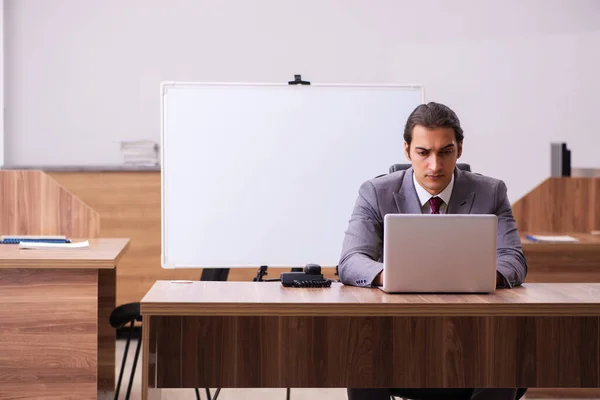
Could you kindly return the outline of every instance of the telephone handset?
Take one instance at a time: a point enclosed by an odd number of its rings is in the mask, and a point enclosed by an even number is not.
[[[289,287],[312,288],[317,288],[330,287],[332,282],[330,279],[325,279],[321,271],[321,267],[316,264],[307,264],[305,267],[303,272],[287,272],[281,273],[281,282],[283,286]]]

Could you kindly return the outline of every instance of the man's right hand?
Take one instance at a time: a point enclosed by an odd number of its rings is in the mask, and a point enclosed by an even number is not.
[[[382,276],[383,271],[377,275],[373,281],[372,285],[375,286],[383,286],[383,274]]]

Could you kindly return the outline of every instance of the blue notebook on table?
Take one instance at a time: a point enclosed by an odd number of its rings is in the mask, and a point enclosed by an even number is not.
[[[18,244],[22,242],[48,243],[70,243],[71,240],[63,236],[36,236],[24,235],[20,236],[16,235],[4,235],[0,237],[0,244]]]

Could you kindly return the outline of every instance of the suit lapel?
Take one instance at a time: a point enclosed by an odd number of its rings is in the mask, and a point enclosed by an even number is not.
[[[413,171],[412,167],[405,171],[401,187],[398,193],[393,193],[396,204],[398,208],[398,212],[401,214],[421,214],[421,209],[413,180]]]
[[[455,180],[449,206],[448,207],[448,214],[469,214],[471,210],[475,196],[475,193],[465,180],[465,178],[460,170],[456,167],[455,172]]]

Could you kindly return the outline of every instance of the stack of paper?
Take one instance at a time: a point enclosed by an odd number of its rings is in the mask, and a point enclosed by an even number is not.
[[[579,239],[571,236],[563,235],[554,236],[540,235],[526,235],[526,239],[535,242],[551,242],[566,243],[579,242]]]
[[[60,243],[38,242],[19,242],[19,249],[76,249],[89,248],[89,241],[86,241],[70,243]]]
[[[121,142],[121,150],[124,159],[124,163],[128,165],[147,166],[155,166],[159,164],[159,147],[156,142],[148,140],[141,140],[139,141],[125,141]]]

